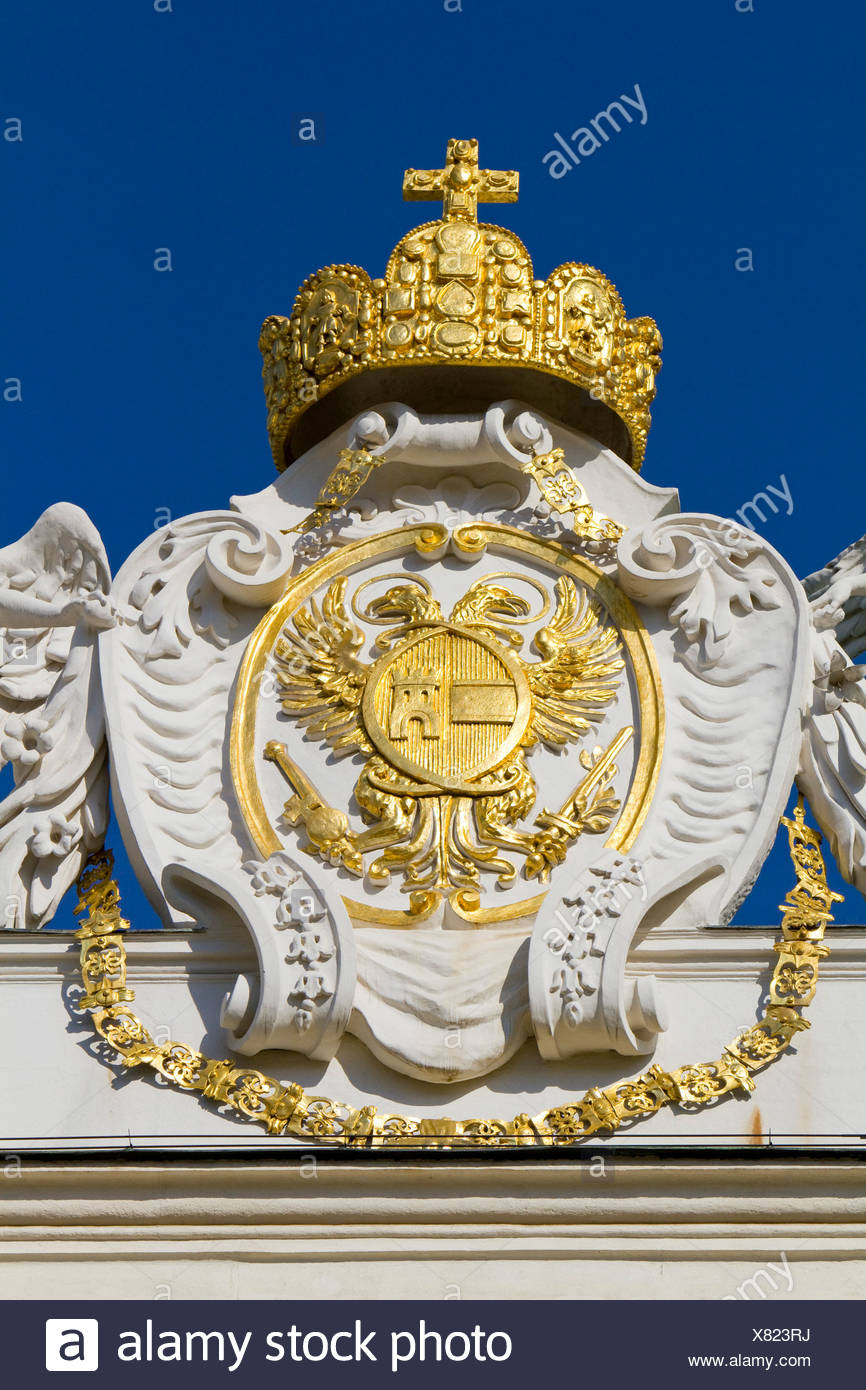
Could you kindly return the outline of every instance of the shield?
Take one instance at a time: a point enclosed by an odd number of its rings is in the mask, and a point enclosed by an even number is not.
[[[472,795],[489,791],[489,783],[478,782],[510,756],[523,738],[532,708],[528,682],[520,664],[505,647],[485,636],[450,625],[439,625],[418,630],[380,661],[371,674],[362,710],[367,732],[381,754],[398,769],[415,780],[430,784],[430,790]]]

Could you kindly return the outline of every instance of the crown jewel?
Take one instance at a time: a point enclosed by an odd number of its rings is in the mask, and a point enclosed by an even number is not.
[[[476,140],[449,140],[444,169],[406,171],[402,195],[410,202],[443,198],[442,218],[406,233],[390,256],[384,279],[373,279],[360,268],[341,264],[318,271],[302,285],[290,317],[272,315],[264,321],[260,339],[270,439],[277,467],[282,470],[293,456],[292,441],[301,419],[335,390],[352,383],[346,404],[351,411],[401,392],[391,381],[395,369],[449,367],[525,369],[546,378],[548,387],[566,382],[573,390],[554,394],[554,413],[594,420],[586,428],[638,469],[643,461],[662,339],[651,317],[628,319],[614,285],[596,269],[581,263],[567,262],[543,281],[535,280],[528,251],[511,231],[477,221],[477,202],[516,202],[520,177],[513,171],[480,170]]]

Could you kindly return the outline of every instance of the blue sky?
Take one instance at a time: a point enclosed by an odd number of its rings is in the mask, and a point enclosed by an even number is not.
[[[819,567],[866,528],[860,425],[864,319],[862,58],[866,13],[854,0],[754,0],[751,13],[735,0],[623,0],[595,6],[508,0],[338,0],[312,5],[205,0],[34,0],[5,8],[0,56],[0,133],[22,139],[0,139],[2,305],[0,384],[19,379],[21,400],[0,400],[0,450],[6,483],[1,541],[17,538],[49,503],[65,497],[86,508],[103,534],[114,569],[153,526],[171,515],[226,505],[230,493],[257,491],[272,477],[256,338],[268,313],[287,312],[305,275],[332,261],[354,261],[381,275],[390,248],[421,212],[399,196],[403,167],[440,165],[448,136],[477,136],[484,165],[521,170],[521,202],[496,212],[528,243],[539,276],[567,258],[595,263],[618,284],[629,313],[655,316],[666,344],[644,475],[655,483],[679,485],[684,508],[729,515],[783,474],[792,500],[758,527],[802,575]],[[647,112],[561,179],[552,178],[542,157],[605,106],[638,87]],[[741,919],[773,921],[789,878],[784,854],[775,853]],[[124,872],[124,888],[139,923],[149,914]],[[316,120],[316,142],[296,138],[304,116]],[[171,251],[171,272],[153,268],[159,247]],[[851,891],[840,917],[863,917]]]

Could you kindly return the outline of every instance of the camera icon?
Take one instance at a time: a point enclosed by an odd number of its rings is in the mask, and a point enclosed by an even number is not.
[[[45,1366],[47,1371],[96,1371],[98,1367],[98,1320],[90,1318],[84,1319],[69,1319],[58,1318],[45,1320]]]

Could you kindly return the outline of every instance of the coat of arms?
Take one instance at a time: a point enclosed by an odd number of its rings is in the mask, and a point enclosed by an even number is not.
[[[796,776],[851,882],[866,886],[866,708],[862,678],[862,544],[803,585],[762,538],[718,517],[679,513],[676,491],[640,479],[662,342],[652,319],[629,319],[611,281],[580,261],[536,280],[527,248],[507,229],[477,222],[478,202],[514,200],[517,174],[479,168],[475,141],[453,140],[443,169],[407,171],[407,198],[443,197],[442,216],[401,238],[380,280],[349,264],[325,268],[303,283],[291,315],[267,318],[261,336],[270,441],[280,477],[258,492],[175,522],[145,540],[112,581],[100,537],[81,510],[59,503],[0,555],[0,751],[16,782],[0,806],[0,873],[8,927],[43,926],[83,869],[86,1005],[122,1055],[285,1131],[303,1092],[174,1044],[159,1045],[130,1011],[114,893],[94,862],[107,832],[109,767],[119,830],[140,882],[166,926],[196,925],[255,945],[255,967],[238,969],[217,1022],[236,1053],[296,1052],[327,1065],[353,1033],[385,1076],[396,1069],[415,1083],[466,1082],[502,1067],[526,1043],[539,1064],[607,1050],[635,1059],[652,1053],[668,1019],[659,981],[630,967],[631,943],[663,924],[687,930],[729,919],[757,874]],[[767,1016],[723,1065],[724,1090],[740,1084],[801,1026],[794,1008],[813,988],[829,894],[802,819],[792,826],[803,878]],[[657,1108],[699,1081],[653,1069],[626,1091],[637,1108]],[[576,1107],[535,1129],[520,1115],[507,1133],[578,1134]],[[590,1107],[596,1129],[630,1101],[600,1092]],[[355,1108],[347,1134],[373,1134],[371,1112]]]
[[[557,609],[533,640],[538,657],[528,663],[520,653],[524,639],[512,620],[525,621],[531,604],[497,578],[475,580],[445,617],[428,581],[417,575],[411,584],[391,585],[363,611],[368,621],[390,623],[374,644],[379,659],[369,664],[359,658],[365,634],[346,610],[346,578],[331,581],[321,606],[301,607],[284,629],[274,651],[283,709],[336,751],[361,753],[367,759],[354,787],[354,799],[371,828],[350,832],[345,816],[323,816],[322,802],[301,784],[283,813],[291,824],[302,818],[316,852],[362,876],[365,854],[376,854],[367,872],[380,881],[399,873],[417,911],[431,907],[443,892],[477,908],[479,876],[494,875],[501,887],[515,882],[517,869],[501,850],[522,857],[525,877],[545,880],[564,852],[560,847],[586,830],[606,830],[620,804],[607,790],[616,768],[609,753],[583,753],[584,775],[569,800],[572,817],[560,812],[561,838],[549,824],[528,832],[517,827],[533,810],[538,790],[526,756],[539,741],[555,748],[585,739],[614,695],[624,666],[618,637],[595,602],[567,576],[556,581]],[[283,745],[274,741],[266,750],[292,782],[301,781]]]

